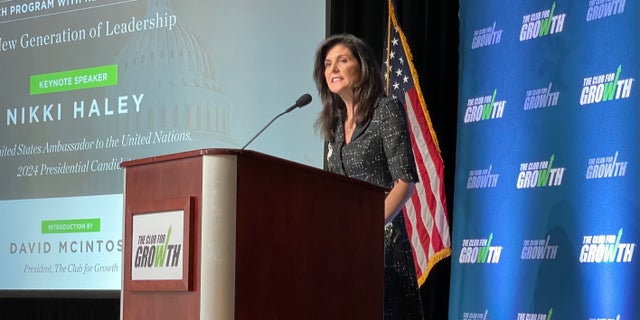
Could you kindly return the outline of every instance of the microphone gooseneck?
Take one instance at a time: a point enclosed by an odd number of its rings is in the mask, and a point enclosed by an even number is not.
[[[279,114],[272,119],[255,135],[239,150],[243,150],[252,142],[269,126],[277,119],[281,116],[297,108],[300,108],[307,105],[312,101],[312,97],[309,93],[305,93],[296,100],[295,104],[288,108],[283,112]]]

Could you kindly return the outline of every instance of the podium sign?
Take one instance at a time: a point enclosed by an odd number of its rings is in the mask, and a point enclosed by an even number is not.
[[[184,277],[182,268],[183,262],[182,252],[183,242],[182,235],[184,212],[182,211],[166,212],[134,215],[132,227],[132,272],[131,274],[132,280],[180,280]]]
[[[186,200],[162,201],[153,204],[152,208],[134,210],[129,216],[131,220],[131,240],[130,257],[132,289],[142,291],[185,291],[189,289],[189,274],[188,270],[191,226],[191,199]]]

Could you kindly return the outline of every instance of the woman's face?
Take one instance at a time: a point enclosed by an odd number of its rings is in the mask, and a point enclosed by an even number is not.
[[[349,48],[342,44],[337,44],[327,51],[324,63],[324,73],[327,85],[331,92],[335,93],[344,98],[347,95],[352,95],[354,86],[360,81],[360,65]]]

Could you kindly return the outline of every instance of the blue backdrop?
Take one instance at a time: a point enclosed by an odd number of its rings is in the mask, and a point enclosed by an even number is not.
[[[598,319],[640,319],[639,307],[640,268],[638,261],[639,211],[638,132],[639,14],[638,1],[609,0],[550,1],[460,1],[460,69],[457,154],[454,202],[452,273],[449,319]]]

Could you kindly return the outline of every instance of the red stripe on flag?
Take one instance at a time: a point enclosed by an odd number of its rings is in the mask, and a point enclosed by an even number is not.
[[[444,181],[444,165],[438,151],[433,137],[429,134],[423,134],[422,136],[425,141],[430,161],[433,165],[436,173],[438,184],[438,190],[435,192],[439,193],[439,203],[442,209],[442,213],[447,219],[446,200],[443,181]],[[409,97],[415,113],[417,121],[422,132],[430,133],[429,126],[419,98],[415,89],[411,89],[407,93]],[[430,210],[432,216],[436,217],[437,210]],[[430,188],[429,189],[434,197],[436,196]]]
[[[412,196],[411,201],[415,208],[413,215],[414,215],[415,225],[408,225],[409,221],[405,220],[407,225],[407,229],[411,234],[416,233],[415,235],[418,239],[418,244],[409,236],[413,248],[412,252],[416,272],[418,279],[426,271],[423,267],[423,263],[426,267],[426,263],[428,259],[429,251],[428,242],[429,244],[429,233],[426,228],[421,215],[422,209],[419,198],[419,196]]]
[[[431,180],[427,163],[435,164],[433,160],[433,152],[437,152],[430,136],[422,133],[429,132],[419,98],[417,96],[415,88],[408,90],[406,95],[409,99],[409,103],[406,107],[411,107],[413,115],[411,121],[416,121],[419,129],[417,133],[410,127],[413,148],[420,177],[420,182],[424,189],[424,201],[427,205],[430,217],[434,222],[438,206],[438,201],[431,188]],[[426,144],[428,150],[422,150],[416,141],[416,134],[420,134],[422,138],[421,140],[425,140]],[[429,248],[429,242],[421,244],[424,247]],[[442,247],[434,246],[434,250],[437,251]],[[425,160],[425,151],[428,158]],[[431,235],[432,240],[436,235]],[[426,230],[424,232],[430,232]],[[433,225],[436,226],[435,222]]]

